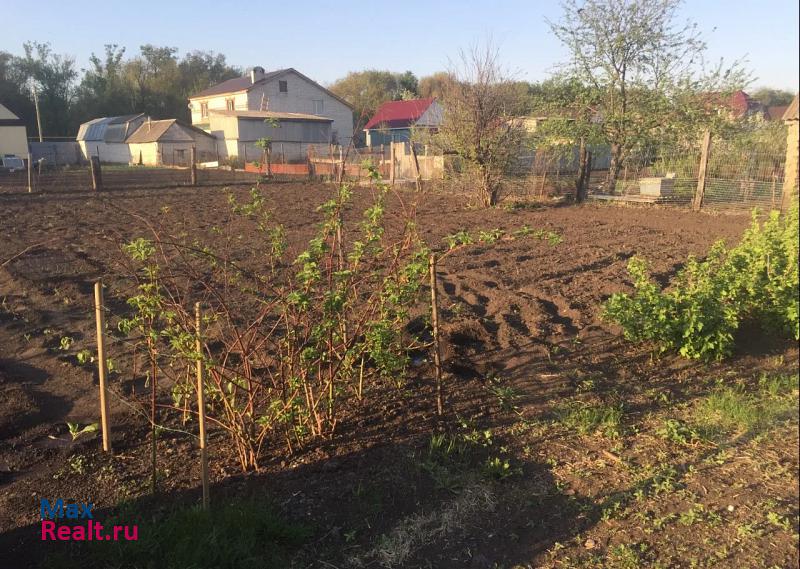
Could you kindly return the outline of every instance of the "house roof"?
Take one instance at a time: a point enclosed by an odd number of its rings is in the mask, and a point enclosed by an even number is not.
[[[231,93],[244,92],[248,91],[256,86],[278,77],[286,73],[293,72],[305,80],[313,84],[326,93],[350,108],[355,108],[350,103],[293,68],[286,68],[265,73],[259,80],[253,83],[249,74],[241,77],[231,79],[210,87],[196,94],[189,97],[189,100],[217,96]]]
[[[210,87],[190,97],[190,99],[208,97],[237,92],[248,91],[255,86],[263,83],[289,70],[290,69],[282,69],[265,73],[260,79],[253,83],[249,74],[244,76],[230,79],[216,85]]]
[[[791,103],[785,112],[782,118],[785,121],[793,120],[796,121],[799,119],[798,114],[798,98],[800,95],[796,95]]]
[[[163,137],[174,124],[177,124],[184,129],[189,130],[207,137],[212,138],[210,134],[198,128],[183,123],[175,119],[166,119],[164,120],[146,121],[132,134],[124,141],[127,143],[146,143],[162,141]]]
[[[77,135],[76,140],[93,141],[106,141],[106,132],[109,126],[124,124],[144,116],[143,112],[137,114],[125,115],[109,117],[100,117],[81,124]],[[122,143],[122,140],[117,141]]]
[[[774,121],[780,121],[785,113],[789,106],[790,105],[779,105],[775,106],[770,106],[766,108],[765,117],[767,120]]]
[[[281,121],[301,121],[324,122],[333,122],[333,119],[311,114],[272,111],[223,110],[210,109],[210,114],[226,116],[230,116],[248,119],[273,119]]]
[[[146,121],[132,134],[126,139],[125,143],[142,143],[158,141],[176,121],[176,119],[168,119],[164,120]]]
[[[20,118],[1,103],[0,102],[0,119],[13,120],[17,120]]]
[[[364,127],[365,130],[380,128],[399,128],[410,127],[421,117],[434,101],[434,98],[425,98],[402,101],[390,101],[381,105],[373,116]]]

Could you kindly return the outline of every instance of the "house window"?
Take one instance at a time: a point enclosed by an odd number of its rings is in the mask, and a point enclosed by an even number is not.
[[[279,88],[279,92],[282,93],[288,93],[288,85],[287,81],[283,80],[279,80],[278,82]]]
[[[207,118],[208,116],[208,103],[203,101],[200,105],[200,113],[202,118]]]
[[[312,114],[321,115],[323,112],[323,100],[312,100]]]
[[[230,99],[226,99],[226,107],[228,111],[233,111],[235,108],[235,100],[232,98],[228,98]]]

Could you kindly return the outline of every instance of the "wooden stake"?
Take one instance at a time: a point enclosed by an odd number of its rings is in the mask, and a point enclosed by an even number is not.
[[[422,192],[422,184],[420,170],[417,155],[414,146],[413,142],[409,142],[410,150],[412,158],[412,164],[414,168],[415,180],[416,188],[418,192]]]
[[[92,181],[92,189],[95,191],[102,191],[102,178],[100,161],[97,156],[91,156],[90,159],[90,170]]]
[[[32,158],[32,154],[28,153],[27,157],[28,161],[27,166],[27,172],[28,192],[32,194],[33,188],[33,181]]]
[[[439,338],[438,305],[437,292],[436,269],[436,261],[435,254],[432,253],[429,258],[430,281],[431,297],[431,319],[433,335],[434,358],[436,387],[436,395],[437,413],[440,417],[443,413],[442,377],[441,360]]]
[[[107,390],[106,369],[106,358],[104,340],[104,331],[105,325],[103,309],[104,305],[104,298],[102,281],[98,280],[95,284],[94,288],[95,298],[95,308],[97,339],[97,346],[100,398],[101,425],[102,431],[103,450],[106,452],[111,452],[110,434],[110,414]]]
[[[390,182],[393,187],[395,183],[395,143],[391,141],[390,146]]]
[[[196,350],[198,354],[196,365],[197,391],[198,416],[199,428],[199,435],[201,455],[201,470],[203,497],[203,508],[208,510],[209,506],[209,490],[208,461],[206,443],[204,392],[202,351],[201,334],[201,306],[198,301],[195,305],[196,335]]]
[[[702,143],[697,185],[696,192],[694,197],[692,209],[696,212],[701,211],[706,185],[707,168],[711,144],[711,134],[709,130],[705,130]]]
[[[191,162],[190,169],[190,182],[192,186],[197,186],[197,168],[196,151],[196,147],[192,146],[190,150],[190,158]]]

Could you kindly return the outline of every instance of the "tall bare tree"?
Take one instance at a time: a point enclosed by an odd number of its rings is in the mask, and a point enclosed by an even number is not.
[[[746,77],[737,63],[724,70],[722,62],[708,69],[705,60],[706,45],[695,23],[679,23],[676,16],[682,0],[566,0],[562,3],[563,15],[559,22],[548,22],[553,32],[569,50],[570,58],[562,70],[563,74],[592,89],[591,104],[605,139],[612,149],[607,184],[611,191],[615,190],[617,177],[624,157],[645,139],[664,130],[664,124],[681,121],[680,111],[674,107],[675,102],[698,103],[696,95],[702,92],[729,90],[743,83]],[[683,113],[684,119],[692,113]]]
[[[488,43],[484,46],[475,45],[469,51],[462,51],[459,64],[450,70],[451,80],[443,83],[444,117],[437,136],[437,143],[444,151],[455,153],[475,176],[481,201],[487,208],[497,203],[503,176],[518,156],[525,134],[522,118],[516,114],[523,105],[520,99],[522,95],[516,82],[512,80],[499,64],[497,49]]]

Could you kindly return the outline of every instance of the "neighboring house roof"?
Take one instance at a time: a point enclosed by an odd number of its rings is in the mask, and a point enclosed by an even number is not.
[[[0,102],[0,119],[19,120],[19,117],[12,112]]]
[[[373,116],[364,127],[365,130],[383,128],[406,128],[414,125],[430,106],[434,102],[435,98],[425,98],[403,101],[390,101],[382,104]]]
[[[248,91],[255,86],[263,83],[289,70],[287,69],[281,69],[263,74],[254,84],[249,74],[244,76],[230,79],[216,85],[210,87],[196,94],[189,97],[189,99],[211,97],[231,93]]]
[[[6,107],[0,103],[0,126],[12,127],[25,126],[25,122],[12,112]]]
[[[116,125],[121,125],[143,117],[143,113],[127,115],[109,117],[101,117],[86,122],[80,125],[76,140],[81,141],[92,141],[123,142],[122,137],[118,140],[107,140],[107,131],[109,126]]]
[[[743,90],[737,90],[731,96],[729,105],[734,114],[738,117],[744,115],[751,107],[751,99]]]
[[[124,141],[127,143],[140,143],[163,142],[169,142],[170,138],[164,138],[171,127],[176,124],[182,128],[207,137],[213,138],[210,134],[198,128],[184,124],[176,119],[165,119],[167,120],[146,121],[132,134]],[[178,142],[185,142],[185,139],[177,139]]]
[[[287,73],[293,72],[305,80],[313,84],[326,93],[350,108],[355,108],[350,103],[293,68],[287,68],[269,72],[261,76],[257,81],[253,82],[249,74],[241,77],[231,79],[210,87],[196,94],[189,97],[189,100],[212,97],[228,94],[246,92],[257,86],[274,79]]]
[[[798,98],[800,95],[796,95],[795,97],[785,112],[782,118],[785,121],[793,120],[795,121],[799,120],[798,115]]]
[[[765,119],[772,121],[780,121],[785,113],[789,106],[790,105],[779,105],[777,106],[770,106],[766,108]]]
[[[249,119],[273,119],[281,121],[302,121],[325,122],[333,122],[333,119],[311,114],[272,111],[257,111],[235,110],[220,110],[210,109],[210,114],[226,116],[231,116]]]

